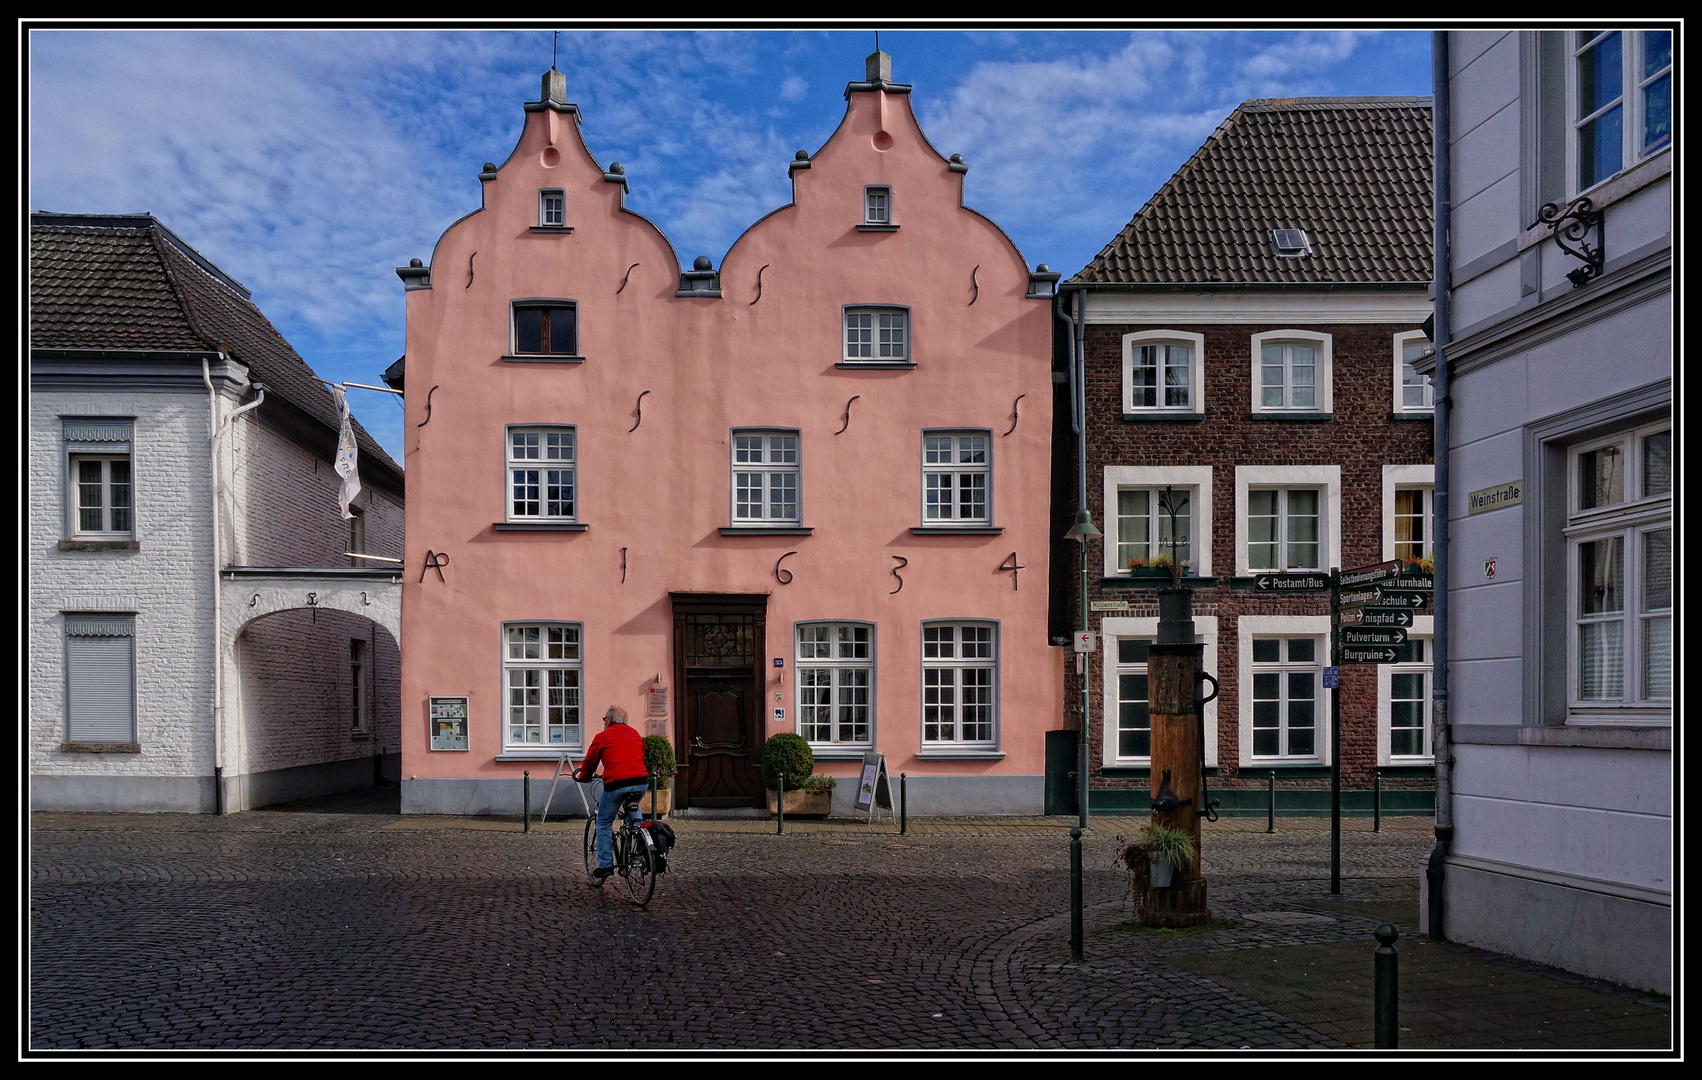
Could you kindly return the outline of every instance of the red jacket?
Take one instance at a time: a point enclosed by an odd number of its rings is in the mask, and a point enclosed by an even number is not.
[[[600,762],[603,770],[605,789],[648,780],[642,738],[629,724],[611,723],[595,737],[586,752],[578,777],[583,782],[589,780]]]

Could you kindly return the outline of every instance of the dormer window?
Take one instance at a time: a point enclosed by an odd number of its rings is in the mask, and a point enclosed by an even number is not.
[[[1301,229],[1277,229],[1272,232],[1274,250],[1279,257],[1294,258],[1310,255],[1309,241],[1305,231]]]
[[[891,225],[891,188],[884,186],[865,186],[865,214],[864,225]]]
[[[565,192],[561,189],[544,189],[539,191],[539,226],[543,228],[565,228]]]

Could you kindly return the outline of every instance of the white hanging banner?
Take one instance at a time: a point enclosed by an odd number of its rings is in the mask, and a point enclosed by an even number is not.
[[[338,411],[340,428],[338,448],[334,462],[334,469],[342,478],[338,507],[342,517],[346,520],[354,517],[351,508],[352,502],[361,490],[357,469],[357,447],[352,425],[352,420],[343,388],[339,386],[333,386],[332,391]]]

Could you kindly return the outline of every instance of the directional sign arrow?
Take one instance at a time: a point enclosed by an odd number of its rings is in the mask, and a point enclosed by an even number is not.
[[[1340,612],[1340,623],[1343,627],[1352,626],[1360,626],[1368,628],[1407,628],[1413,625],[1413,617],[1408,610],[1391,608],[1366,607]]]
[[[1408,635],[1404,629],[1354,629],[1341,630],[1341,642],[1347,646],[1397,646],[1405,643]]]
[[[1340,661],[1345,664],[1374,663],[1393,663],[1396,659],[1396,650],[1392,647],[1359,647],[1345,646],[1340,649]]]
[[[1255,575],[1253,579],[1253,588],[1259,592],[1273,592],[1318,591],[1326,590],[1331,586],[1327,575],[1313,574],[1272,573]]]
[[[1348,608],[1380,603],[1383,593],[1379,587],[1343,589],[1338,593],[1338,608]]]
[[[1380,598],[1375,602],[1381,605],[1414,609],[1425,606],[1429,602],[1430,594],[1426,592],[1416,592],[1379,587]]]
[[[1422,573],[1424,574],[1402,574],[1394,586],[1400,590],[1434,591],[1434,574]]]
[[[1403,564],[1397,560],[1390,560],[1383,563],[1341,572],[1338,579],[1340,587],[1359,586],[1368,585],[1398,577]]]

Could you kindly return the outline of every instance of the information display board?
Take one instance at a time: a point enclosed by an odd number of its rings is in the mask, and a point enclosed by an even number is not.
[[[867,812],[871,823],[877,806],[891,813],[893,809],[889,780],[883,755],[871,751],[864,754],[858,782],[858,789],[854,805],[857,812]]]
[[[468,751],[468,697],[430,697],[429,702],[429,749],[435,751]]]

